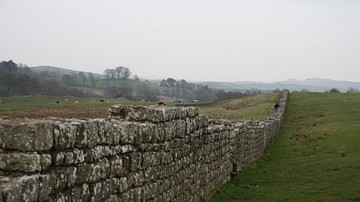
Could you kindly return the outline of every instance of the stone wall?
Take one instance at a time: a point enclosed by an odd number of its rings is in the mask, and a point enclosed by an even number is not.
[[[0,119],[0,202],[21,201],[179,201],[200,201],[213,195],[222,185],[230,180],[231,172],[238,171],[245,166],[259,158],[279,129],[286,103],[288,92],[284,91],[280,100],[281,109],[278,113],[261,120],[253,120],[235,123],[227,120],[209,120],[205,115],[199,114],[199,109],[192,107],[166,107],[162,106],[152,107],[114,106],[109,109],[112,115],[112,119],[63,119],[55,118],[44,120],[16,119],[18,120]]]

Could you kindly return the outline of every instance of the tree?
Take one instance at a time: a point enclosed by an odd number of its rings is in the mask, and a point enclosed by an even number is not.
[[[110,69],[105,69],[103,72],[106,78],[109,78],[110,74]]]
[[[119,78],[122,78],[123,76],[122,77],[123,73],[125,67],[121,66],[117,67],[115,69],[116,76]]]
[[[75,84],[75,80],[74,77],[68,74],[64,74],[62,78],[62,81],[64,85],[70,86]]]
[[[351,87],[351,89],[350,87],[348,91],[347,89],[347,93],[357,93],[360,91],[357,89],[355,89]]]
[[[131,70],[130,72],[129,68],[125,67],[123,71],[123,79],[127,79],[130,78],[131,74]]]
[[[166,81],[167,81],[169,87],[175,87],[176,81],[176,80],[172,78],[168,78]]]
[[[340,93],[340,92],[337,88],[333,88],[329,90],[329,93]]]
[[[104,71],[104,75],[105,74],[107,78],[116,78],[125,79],[129,79],[131,75],[131,72],[129,68],[123,66],[119,66],[114,69],[107,69]]]
[[[140,79],[138,75],[134,75],[134,80],[139,81]]]
[[[167,81],[164,79],[160,82],[160,86],[167,87],[168,87]]]
[[[80,79],[82,80],[83,86],[85,86],[86,80],[86,76],[84,72],[79,72],[78,74]]]
[[[18,69],[18,65],[11,60],[7,61],[7,62],[5,61],[1,62],[0,65],[0,69],[7,70],[5,71],[12,72],[16,72]]]
[[[94,76],[93,73],[89,72],[88,75],[89,78],[91,83],[91,87],[94,88],[96,84],[96,80],[97,81]]]
[[[18,69],[17,64],[11,60],[9,61],[4,61],[0,63],[0,82],[1,90],[0,94],[3,96],[9,96],[15,94],[19,84],[20,86],[21,84],[22,83],[17,80],[17,71]]]
[[[111,78],[115,72],[115,70],[113,69],[105,69],[103,73],[105,74],[106,78]]]

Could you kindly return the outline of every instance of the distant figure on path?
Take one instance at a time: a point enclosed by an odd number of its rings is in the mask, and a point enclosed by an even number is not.
[[[280,106],[277,101],[274,106],[274,110],[276,114],[278,111],[278,109]]]

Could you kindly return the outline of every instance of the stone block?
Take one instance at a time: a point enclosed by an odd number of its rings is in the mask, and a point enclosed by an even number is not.
[[[76,186],[71,190],[71,194],[73,201],[88,201],[90,197],[90,194],[89,185],[85,183],[80,186]]]
[[[77,130],[77,126],[70,123],[59,123],[54,126],[54,145],[56,149],[63,149],[74,148],[74,147],[76,140]]]
[[[130,153],[128,154],[127,154],[123,157],[124,167],[127,171],[131,171],[132,172],[140,170],[142,167],[142,160],[141,153]]]
[[[0,195],[2,196],[2,200],[7,202],[18,201],[44,201],[49,199],[50,189],[49,183],[50,179],[48,175],[32,175],[30,176],[24,176],[17,178],[9,178],[6,183],[0,183]]]
[[[127,177],[123,177],[119,179],[119,193],[120,193],[124,192],[128,190],[129,183],[128,182]]]
[[[65,167],[55,170],[51,170],[50,175],[50,182],[51,186],[53,189],[55,191],[60,189],[60,190],[68,188],[74,185],[78,180],[78,174],[80,174],[78,171],[77,167]]]
[[[90,184],[89,190],[90,192],[90,201],[97,202],[97,201],[101,201],[102,199],[103,187],[103,183],[101,182],[96,182],[98,183]]]
[[[141,122],[146,121],[157,123],[164,122],[177,119],[182,119],[186,117],[196,117],[199,113],[199,108],[195,107],[188,107],[184,108],[160,106],[146,106],[148,107],[140,106],[115,105],[111,107],[110,106],[109,111],[111,115],[116,116],[129,121],[137,121]]]
[[[199,115],[200,109],[197,107],[188,107],[186,108],[187,116],[187,117],[191,117],[191,118],[196,116]]]
[[[0,169],[8,171],[13,171],[32,172],[41,171],[41,166],[40,155],[35,152],[31,153],[10,153],[0,154]]]
[[[128,190],[128,184],[127,177],[116,178],[114,177],[112,178],[111,179],[111,184],[113,191],[113,193],[122,193]]]
[[[52,163],[52,158],[50,154],[42,154],[40,157],[41,170],[43,171],[47,171],[51,165]]]
[[[97,137],[98,135],[98,144],[115,145],[119,144],[119,136],[116,136],[116,139],[114,134],[121,131],[118,131],[118,128],[114,127],[114,123],[109,121],[105,121],[104,119],[96,119],[98,131]]]
[[[134,139],[137,128],[136,130],[136,124],[131,122],[122,122],[120,126],[120,144],[134,144],[135,138]]]
[[[110,195],[109,198],[106,199],[105,202],[121,202],[121,198],[116,195]]]
[[[115,157],[110,158],[109,162],[110,164],[110,176],[116,176],[114,177],[120,176],[124,173],[124,169],[123,160],[122,158],[118,156],[113,156]]]
[[[112,153],[113,155],[114,150],[108,146],[106,145],[100,145],[91,149],[87,149],[83,151],[84,161],[89,162],[93,162],[97,160],[106,156],[111,156]],[[79,157],[81,158],[82,157],[81,153],[79,153]]]
[[[86,163],[82,163],[84,164],[80,164],[77,166],[78,172],[76,182],[77,184],[90,183],[98,181],[101,179],[101,166],[98,164]]]
[[[144,173],[139,171],[140,172],[132,172],[127,175],[127,178],[128,186],[132,188],[134,187],[138,187],[142,185],[145,180],[144,179]]]
[[[74,149],[73,151],[65,152],[61,152],[55,153],[53,154],[54,158],[54,161],[55,165],[72,165],[82,163],[85,161],[85,156],[83,151],[82,150]]]
[[[135,106],[115,105],[109,108],[110,115],[111,114],[114,116],[118,116],[123,119],[130,121],[140,121],[163,122],[165,119],[164,107],[153,107]]]
[[[44,123],[33,121],[26,121],[16,124],[9,121],[2,121],[0,128],[0,138],[1,142],[0,144],[0,148],[15,150],[22,151],[46,151],[50,150],[53,145],[53,140],[52,127],[50,123],[44,122]]]

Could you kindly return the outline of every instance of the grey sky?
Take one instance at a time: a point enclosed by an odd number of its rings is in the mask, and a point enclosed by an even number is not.
[[[191,80],[242,81],[246,80],[257,81],[271,81],[284,80],[292,78],[299,79],[318,77],[340,80],[360,81],[360,1],[354,0],[177,0],[31,0],[0,0],[0,60],[11,60],[31,66],[46,65],[62,67],[88,72],[102,73],[104,69],[119,66],[128,66],[133,73],[141,77],[172,78]]]

